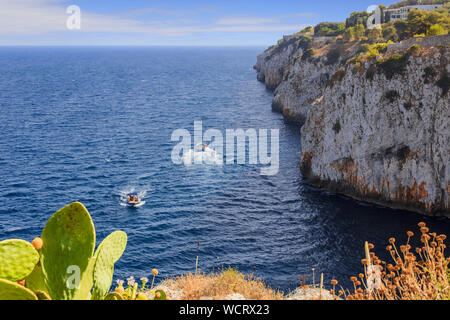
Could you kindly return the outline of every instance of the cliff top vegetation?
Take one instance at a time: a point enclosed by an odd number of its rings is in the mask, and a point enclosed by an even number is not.
[[[316,57],[327,57],[328,64],[334,64],[342,61],[345,62],[357,56],[365,55],[368,59],[372,59],[386,52],[388,44],[395,43],[415,37],[423,37],[445,35],[449,34],[450,24],[450,0],[430,0],[425,4],[432,3],[443,4],[444,6],[434,11],[412,10],[407,14],[407,19],[387,22],[382,22],[388,19],[383,18],[379,28],[367,28],[367,20],[372,14],[366,11],[351,13],[345,22],[323,22],[314,26],[309,26],[290,36],[285,37],[279,41],[277,45],[270,47],[271,53],[266,59],[287,47],[296,43],[298,48],[303,49],[302,60],[310,60]],[[398,2],[396,6],[417,4],[412,0]],[[386,6],[380,5],[381,12],[385,11]]]
[[[406,0],[395,3],[389,6],[389,9],[394,9],[399,8],[405,6],[416,5],[420,4],[423,5],[440,4],[444,4],[448,2],[448,0],[420,0],[422,1],[416,0]]]
[[[450,27],[450,0],[430,0],[426,3],[431,3],[444,4],[444,6],[434,11],[415,10],[411,10],[408,15],[406,20],[398,20],[391,22],[387,22],[383,14],[381,28],[371,29],[367,28],[367,20],[371,14],[366,11],[351,13],[350,17],[344,22],[322,22],[313,27],[311,25],[295,34],[307,34],[316,37],[332,37],[341,38],[347,41],[356,41],[383,42],[389,41],[398,42],[418,35],[427,36],[432,36],[444,34],[448,34]],[[400,7],[406,5],[416,4],[416,0],[409,0],[400,2],[390,7]],[[380,5],[382,12],[385,10],[386,6]]]

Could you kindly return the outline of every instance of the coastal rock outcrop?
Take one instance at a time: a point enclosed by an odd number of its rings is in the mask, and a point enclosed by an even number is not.
[[[301,172],[312,184],[366,201],[414,211],[431,215],[450,214],[450,152],[449,55],[448,47],[443,46],[411,51],[377,62],[367,62],[359,66],[349,64],[337,72],[327,87],[320,105],[313,107],[302,130]]]
[[[307,60],[305,59],[297,58],[288,70],[284,81],[279,85],[275,91],[275,96],[272,102],[272,110],[277,111],[282,113],[285,119],[297,122],[304,123],[311,105],[317,103],[317,99],[322,96],[326,83],[338,68],[338,64],[327,64],[325,59],[320,58]]]
[[[449,35],[434,37],[416,38],[387,46],[386,54],[369,59],[351,59],[356,56],[361,43],[328,40],[324,38],[309,40],[309,36],[287,37],[260,55],[256,67],[259,80],[265,81],[267,87],[274,90],[275,96],[272,103],[272,109],[283,113],[284,117],[304,124],[301,137],[301,172],[311,184],[364,201],[391,207],[404,209],[430,215],[450,215],[450,115],[449,92],[450,87],[449,46]]]
[[[258,80],[264,82],[267,88],[273,90],[275,95],[272,104],[272,110],[283,114],[285,119],[301,123],[305,122],[310,106],[319,103],[318,99],[322,96],[327,83],[333,74],[338,70],[342,63],[354,55],[358,48],[357,43],[345,43],[341,41],[334,41],[329,37],[313,38],[307,35],[299,35],[295,36],[286,36],[276,45],[271,47],[258,56],[257,63],[254,68],[258,71]],[[320,54],[325,52],[328,54]]]
[[[265,83],[266,87],[272,90],[276,89],[283,79],[286,70],[290,65],[292,58],[299,54],[301,54],[302,50],[299,45],[299,39],[303,38],[303,36],[284,36],[277,45],[271,46],[257,57],[257,62],[253,68],[258,71],[258,80]]]

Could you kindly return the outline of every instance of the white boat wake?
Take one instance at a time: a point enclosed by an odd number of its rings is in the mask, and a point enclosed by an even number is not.
[[[145,198],[147,194],[147,190],[136,191],[136,187],[129,187],[124,190],[120,191],[120,205],[124,207],[131,207],[138,208],[143,206],[146,202],[144,199]],[[139,202],[135,204],[129,204],[128,201],[128,195],[130,195],[131,194],[137,194],[139,198]]]
[[[183,154],[183,162],[185,166],[189,166],[193,164],[219,165],[219,166],[223,164],[223,159],[216,152],[216,151],[208,147],[204,144],[196,145],[195,149],[190,149],[187,153]]]

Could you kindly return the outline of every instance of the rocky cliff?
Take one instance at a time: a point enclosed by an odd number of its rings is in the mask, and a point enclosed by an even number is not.
[[[266,87],[274,91],[275,96],[272,103],[272,109],[283,114],[287,120],[303,123],[311,106],[317,104],[322,96],[326,84],[344,61],[353,56],[358,48],[357,43],[345,43],[332,41],[330,37],[314,38],[303,35],[283,37],[277,45],[271,47],[258,56],[257,63],[254,68],[258,71],[258,80],[265,82]]]
[[[450,109],[448,93],[449,50],[433,48],[423,52],[416,53],[405,57],[404,71],[396,73],[386,65],[366,62],[363,66],[356,67],[351,64],[341,70],[334,80],[325,90],[322,102],[311,111],[302,130],[302,149],[301,170],[310,182],[334,191],[350,195],[363,200],[430,214],[450,212]]]
[[[272,90],[276,89],[283,79],[285,71],[289,66],[293,57],[302,52],[298,45],[298,40],[302,37],[296,36],[286,36],[280,40],[278,44],[271,47],[266,50],[257,57],[257,62],[254,67],[258,72],[258,80],[264,82],[267,88]]]
[[[323,55],[310,60],[292,57],[288,65],[283,65],[284,76],[275,90],[274,109],[282,111],[288,118],[303,122],[301,142],[301,172],[312,184],[365,201],[432,215],[450,215],[450,156],[449,45],[439,45],[396,51],[394,56],[390,50],[383,56],[355,63],[344,57],[335,64],[328,62],[329,56]],[[348,47],[348,57],[353,48]]]

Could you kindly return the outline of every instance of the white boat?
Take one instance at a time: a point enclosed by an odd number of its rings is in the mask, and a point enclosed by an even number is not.
[[[127,203],[126,203],[128,207],[134,207],[136,208],[141,206],[145,204],[145,201],[143,201],[140,199],[138,194],[129,194],[127,197]]]
[[[188,152],[183,155],[183,162],[186,166],[194,164],[201,164],[218,165],[222,165],[222,159],[218,155],[215,150],[211,149],[205,144],[197,144],[194,149],[189,150]]]

